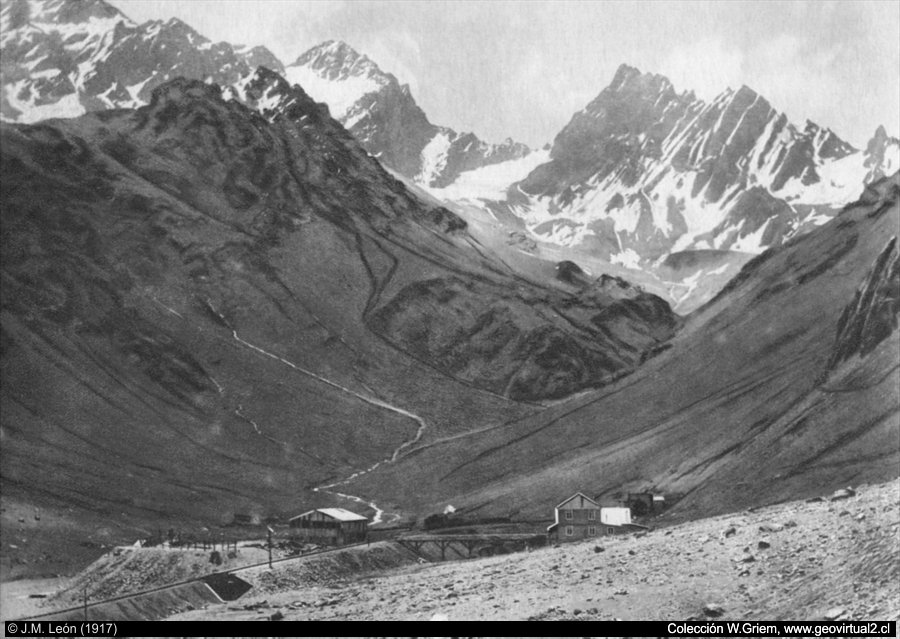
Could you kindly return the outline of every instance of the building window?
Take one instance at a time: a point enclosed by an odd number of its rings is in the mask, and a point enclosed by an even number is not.
[[[574,530],[573,526],[566,526],[565,528],[565,532],[566,536],[573,536],[574,534]]]
[[[612,527],[608,527],[607,529],[607,533],[611,535],[614,534],[614,530]]]
[[[565,519],[568,520],[572,520],[573,518],[573,511],[571,510],[565,510]]]
[[[593,509],[588,511],[588,519],[592,521],[596,519],[596,510],[593,510]]]
[[[595,536],[596,534],[596,527],[592,526],[589,526],[588,529],[588,535],[591,536]]]

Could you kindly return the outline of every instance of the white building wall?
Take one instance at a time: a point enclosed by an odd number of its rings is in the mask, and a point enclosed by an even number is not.
[[[630,508],[624,507],[604,507],[600,509],[600,520],[602,524],[616,525],[631,524],[631,512]]]

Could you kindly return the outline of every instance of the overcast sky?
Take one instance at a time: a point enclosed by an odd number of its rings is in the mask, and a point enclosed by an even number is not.
[[[801,126],[807,118],[830,128],[857,147],[865,144],[880,123],[893,135],[900,133],[900,1],[784,2],[753,0],[749,2],[601,1],[402,0],[398,1],[194,0],[113,0],[113,4],[135,21],[179,17],[210,39],[268,47],[287,65],[312,46],[329,39],[343,40],[412,87],[413,95],[433,123],[473,132],[492,142],[508,136],[535,146],[550,141],[568,120],[608,84],[621,62],[669,77],[678,91],[693,90],[701,97],[712,98],[727,87],[751,86]]]

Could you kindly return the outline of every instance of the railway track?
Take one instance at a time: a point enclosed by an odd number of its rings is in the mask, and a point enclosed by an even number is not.
[[[208,583],[210,579],[220,578],[257,568],[269,566],[269,561],[264,561],[217,572],[144,590],[133,592],[102,600],[88,601],[87,610],[109,604],[123,602],[128,600],[164,592],[193,584],[204,583],[214,592],[213,587]],[[368,541],[336,547],[318,550],[290,557],[274,559],[270,562],[274,565],[306,559],[310,557],[337,552],[348,549],[367,545]],[[45,612],[40,614],[23,617],[14,621],[49,620],[59,616],[82,612],[85,608],[84,604]]]

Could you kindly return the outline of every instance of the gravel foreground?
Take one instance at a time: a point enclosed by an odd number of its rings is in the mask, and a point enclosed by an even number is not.
[[[270,618],[289,620],[588,620],[731,619],[754,620],[900,620],[900,480],[883,484],[857,487],[804,502],[793,502],[691,522],[635,535],[604,538],[497,557],[403,567],[351,578],[336,575],[312,581],[308,574],[258,576],[255,589],[237,601],[171,616],[178,620],[254,620]]]

